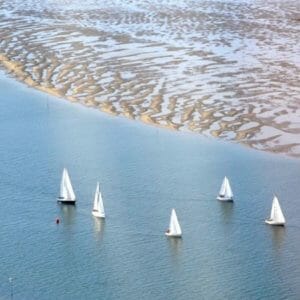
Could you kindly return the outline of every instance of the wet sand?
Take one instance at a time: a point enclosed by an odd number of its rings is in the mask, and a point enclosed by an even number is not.
[[[17,78],[29,85],[50,94],[87,105],[114,115],[120,115],[143,122],[175,130],[185,130],[239,142],[257,149],[300,156],[300,42],[299,1],[224,1],[178,1],[174,3],[166,0],[160,1],[137,0],[133,1],[88,1],[84,5],[79,2],[33,1],[29,2],[0,0],[0,64]]]

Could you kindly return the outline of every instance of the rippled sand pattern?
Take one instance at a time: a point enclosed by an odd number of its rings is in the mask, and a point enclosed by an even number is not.
[[[103,111],[175,129],[188,130],[238,141],[254,148],[300,156],[300,0],[275,1],[190,1],[152,0],[72,1],[46,0],[42,1],[0,0],[0,60],[2,65],[27,84],[56,95],[91,106],[97,107]]]

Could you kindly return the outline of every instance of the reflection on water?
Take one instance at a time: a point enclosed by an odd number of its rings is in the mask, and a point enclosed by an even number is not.
[[[103,239],[105,227],[105,219],[103,218],[99,218],[93,217],[94,227],[94,236],[96,241],[101,241]]]
[[[283,245],[284,239],[285,239],[286,229],[284,226],[272,226],[271,231],[272,229],[272,243],[275,250],[280,250]]]
[[[170,251],[171,256],[174,261],[176,261],[181,254],[182,252],[183,243],[183,239],[181,238],[174,238],[168,237],[167,240]]]
[[[221,217],[223,222],[227,223],[231,222],[232,217],[233,213],[234,206],[234,202],[229,202],[225,203],[220,203]]]
[[[62,220],[65,225],[71,225],[75,223],[76,207],[75,205],[69,205],[59,204],[60,209],[62,217]]]

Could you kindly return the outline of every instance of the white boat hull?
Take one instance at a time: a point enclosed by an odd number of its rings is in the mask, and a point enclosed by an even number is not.
[[[92,211],[92,215],[95,217],[100,218],[105,218],[105,215],[101,213],[98,211]]]
[[[165,235],[169,237],[180,238],[183,236],[180,234],[175,234],[167,232],[165,232]]]
[[[277,226],[284,226],[285,224],[285,222],[279,222],[272,220],[269,219],[265,220],[265,223],[270,225]]]
[[[218,195],[217,200],[227,202],[233,202],[233,197],[227,197],[219,196]]]

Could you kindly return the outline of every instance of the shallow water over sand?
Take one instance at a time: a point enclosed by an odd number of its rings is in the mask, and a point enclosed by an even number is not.
[[[300,155],[300,52],[299,38],[300,34],[300,4],[299,0],[279,1],[170,1],[166,0],[82,1],[40,1],[0,0],[0,60],[4,66],[28,84],[50,93],[93,106],[107,112],[175,129],[189,130],[232,140],[237,140],[254,148]]]

